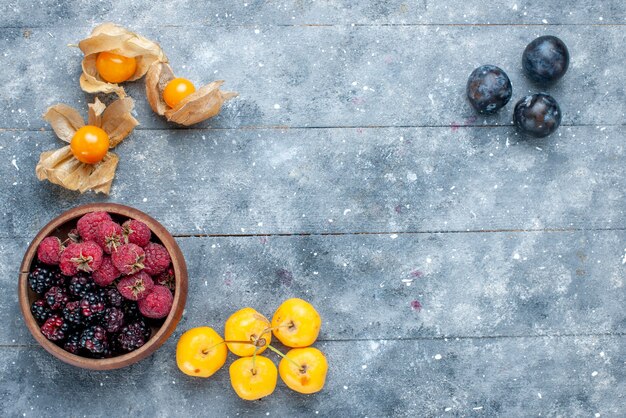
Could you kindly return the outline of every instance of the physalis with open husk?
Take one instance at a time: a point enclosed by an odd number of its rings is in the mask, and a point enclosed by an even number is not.
[[[223,80],[215,81],[196,90],[194,85],[188,80],[176,77],[168,63],[157,61],[150,66],[145,78],[146,92],[149,104],[155,113],[165,117],[169,121],[188,126],[205,120],[217,115],[220,111],[222,104],[227,100],[236,96],[236,92],[224,92],[219,89],[224,82]]]
[[[121,98],[106,106],[96,98],[94,103],[89,105],[87,126],[78,111],[68,105],[60,104],[49,107],[42,117],[50,123],[58,138],[70,144],[59,149],[43,152],[36,167],[36,174],[39,180],[46,180],[70,190],[76,190],[82,193],[89,190],[107,194],[109,193],[119,159],[117,155],[109,151],[120,143],[139,123],[131,114],[134,104],[130,97]]]
[[[121,97],[125,97],[125,91],[119,84],[126,81],[136,80],[145,75],[151,64],[158,61],[166,62],[167,58],[158,44],[113,23],[105,23],[96,27],[88,38],[80,41],[78,45],[85,55],[82,64],[83,73],[80,78],[81,89],[89,93],[110,93],[114,92]]]

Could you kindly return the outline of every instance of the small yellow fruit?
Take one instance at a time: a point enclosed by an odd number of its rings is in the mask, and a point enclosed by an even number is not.
[[[182,372],[188,375],[198,377],[209,377],[222,367],[225,363],[228,351],[224,343],[222,338],[216,331],[209,327],[197,327],[186,331],[180,338],[177,345],[176,354],[177,365]]]
[[[262,344],[260,344],[257,354],[262,353],[271,342],[271,337],[270,324],[269,320],[252,308],[246,307],[232,314],[227,320],[225,324],[225,341],[249,341],[253,343],[259,340]],[[257,348],[254,344],[234,343],[227,343],[229,349],[236,355],[244,357],[252,356]],[[263,344],[261,338],[265,340]]]
[[[182,78],[175,78],[168,83],[163,91],[163,99],[169,107],[174,108],[185,98],[191,94],[195,92],[195,86],[189,80]]]
[[[314,343],[318,336],[321,325],[321,317],[311,304],[301,299],[293,298],[283,302],[276,311],[272,319],[272,327],[274,335],[286,346],[296,348],[309,346]]]
[[[90,125],[85,125],[76,131],[70,143],[70,148],[74,156],[81,162],[89,164],[94,164],[101,161],[104,158],[108,151],[110,142],[108,134],[102,129],[98,127]]]
[[[127,57],[109,52],[100,52],[96,60],[96,68],[101,78],[110,83],[120,83],[128,80],[135,74],[137,66],[136,59],[132,57]]]
[[[324,387],[328,366],[326,358],[321,351],[313,347],[299,348],[290,350],[285,356],[294,361],[297,365],[284,358],[279,362],[279,371],[281,378],[290,389],[300,393],[309,394],[318,392]]]
[[[242,357],[232,363],[229,369],[231,384],[233,388],[239,397],[245,400],[256,400],[269,395],[273,392],[276,386],[278,373],[275,365],[269,358],[257,355],[253,365],[253,357]]]

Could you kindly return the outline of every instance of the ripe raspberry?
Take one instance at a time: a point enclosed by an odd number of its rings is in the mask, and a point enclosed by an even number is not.
[[[122,309],[113,307],[111,308],[107,308],[105,311],[101,321],[102,326],[110,333],[115,333],[121,330],[125,322],[124,313]]]
[[[106,331],[103,327],[95,325],[87,328],[82,332],[80,340],[80,346],[88,351],[93,354],[100,354],[104,352],[108,349],[108,336]]]
[[[81,305],[81,301],[73,301],[67,303],[63,309],[63,317],[67,323],[75,327],[79,327],[79,326],[83,325],[85,319],[82,314]]]
[[[127,243],[132,243],[142,247],[146,246],[149,242],[151,237],[151,232],[148,226],[144,223],[140,221],[132,219],[130,219],[122,224],[123,231],[124,229],[125,241]]]
[[[93,272],[92,277],[94,282],[98,285],[104,287],[109,285],[116,279],[120,276],[120,272],[118,270],[113,264],[111,257],[107,256],[104,256],[101,265],[99,269]]]
[[[165,271],[170,264],[171,260],[169,253],[165,247],[156,243],[150,243],[143,248],[145,252],[144,269],[145,271],[152,276],[157,275]]]
[[[121,350],[125,352],[133,351],[141,347],[149,340],[151,332],[150,330],[143,320],[124,326],[117,336],[117,342]]]
[[[54,286],[48,290],[45,295],[45,299],[49,307],[53,310],[58,310],[63,308],[68,303],[69,297],[66,290],[57,286]]]
[[[49,307],[44,299],[40,299],[35,301],[31,306],[31,312],[36,321],[41,324],[45,322],[53,313]]]
[[[146,273],[141,271],[133,275],[122,278],[117,284],[117,288],[121,295],[127,299],[135,301],[142,298],[154,288],[154,283],[151,277]]]
[[[81,350],[80,343],[81,334],[79,331],[78,333],[74,333],[69,335],[63,347],[65,350],[73,354],[79,354],[80,350]]]
[[[102,250],[94,241],[87,241],[78,244],[72,243],[65,249],[61,255],[60,262],[60,268],[63,274],[70,276],[76,275],[79,271],[92,272],[100,268],[102,261]]]
[[[110,216],[107,212],[101,211],[97,211],[95,212],[89,213],[80,218],[77,223],[77,231],[84,241],[91,241],[96,238],[96,234],[97,228],[99,224],[105,221],[110,221],[112,220]]]
[[[95,283],[90,277],[83,273],[80,273],[70,279],[70,283],[68,287],[69,293],[76,298],[80,299],[84,297],[87,293],[92,293],[95,289]]]
[[[173,292],[175,291],[175,280],[174,269],[170,266],[163,272],[156,276],[154,280],[156,284],[164,286],[168,288]]]
[[[114,265],[121,273],[126,275],[133,274],[143,269],[144,267],[145,252],[142,248],[134,244],[126,244],[121,246],[115,251],[112,254],[112,260]]]
[[[81,309],[83,316],[88,319],[92,319],[100,317],[104,311],[106,307],[104,298],[100,294],[96,293],[91,293],[86,295],[81,299],[80,304]]]
[[[124,243],[124,236],[122,227],[114,221],[103,221],[98,226],[96,230],[96,236],[94,241],[102,248],[105,253],[110,254],[114,251],[121,245]]]
[[[37,252],[38,260],[44,264],[55,265],[59,264],[60,255],[63,250],[63,246],[60,240],[56,237],[45,237],[41,242],[38,247]]]
[[[116,307],[121,308],[125,301],[125,299],[119,292],[115,286],[113,286],[102,290],[102,295],[105,300],[105,304],[110,307]]]
[[[169,313],[173,304],[173,296],[170,290],[164,286],[157,285],[151,292],[137,302],[140,311],[145,317],[150,318],[158,319],[166,317]]]
[[[28,276],[28,281],[30,286],[33,291],[39,294],[43,294],[53,286],[64,286],[64,278],[56,267],[42,266],[34,269]]]
[[[44,336],[49,340],[54,341],[58,341],[64,339],[66,335],[69,330],[69,326],[67,324],[61,316],[55,314],[50,317],[46,321],[41,327],[41,331]]]

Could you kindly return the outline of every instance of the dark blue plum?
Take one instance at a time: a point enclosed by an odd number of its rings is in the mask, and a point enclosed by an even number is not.
[[[540,138],[545,137],[556,131],[561,122],[561,111],[559,106],[555,99],[549,95],[543,93],[539,93],[524,97],[515,105],[513,117],[515,124],[520,131],[525,134]]]
[[[480,113],[493,114],[506,105],[509,101],[512,95],[512,85],[506,73],[499,67],[492,65],[484,65],[477,68],[470,74],[466,87],[467,96],[472,106]]]
[[[562,40],[554,36],[542,36],[532,41],[526,48],[523,53],[522,62],[523,67],[528,77],[534,81],[541,84],[550,84],[562,78],[568,69],[570,57],[568,49]]]

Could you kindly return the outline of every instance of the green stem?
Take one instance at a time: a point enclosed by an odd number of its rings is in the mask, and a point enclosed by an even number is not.
[[[274,347],[270,344],[269,343],[267,347],[269,348],[269,349],[283,358],[287,360],[300,369],[302,368],[297,362],[290,358]]]

